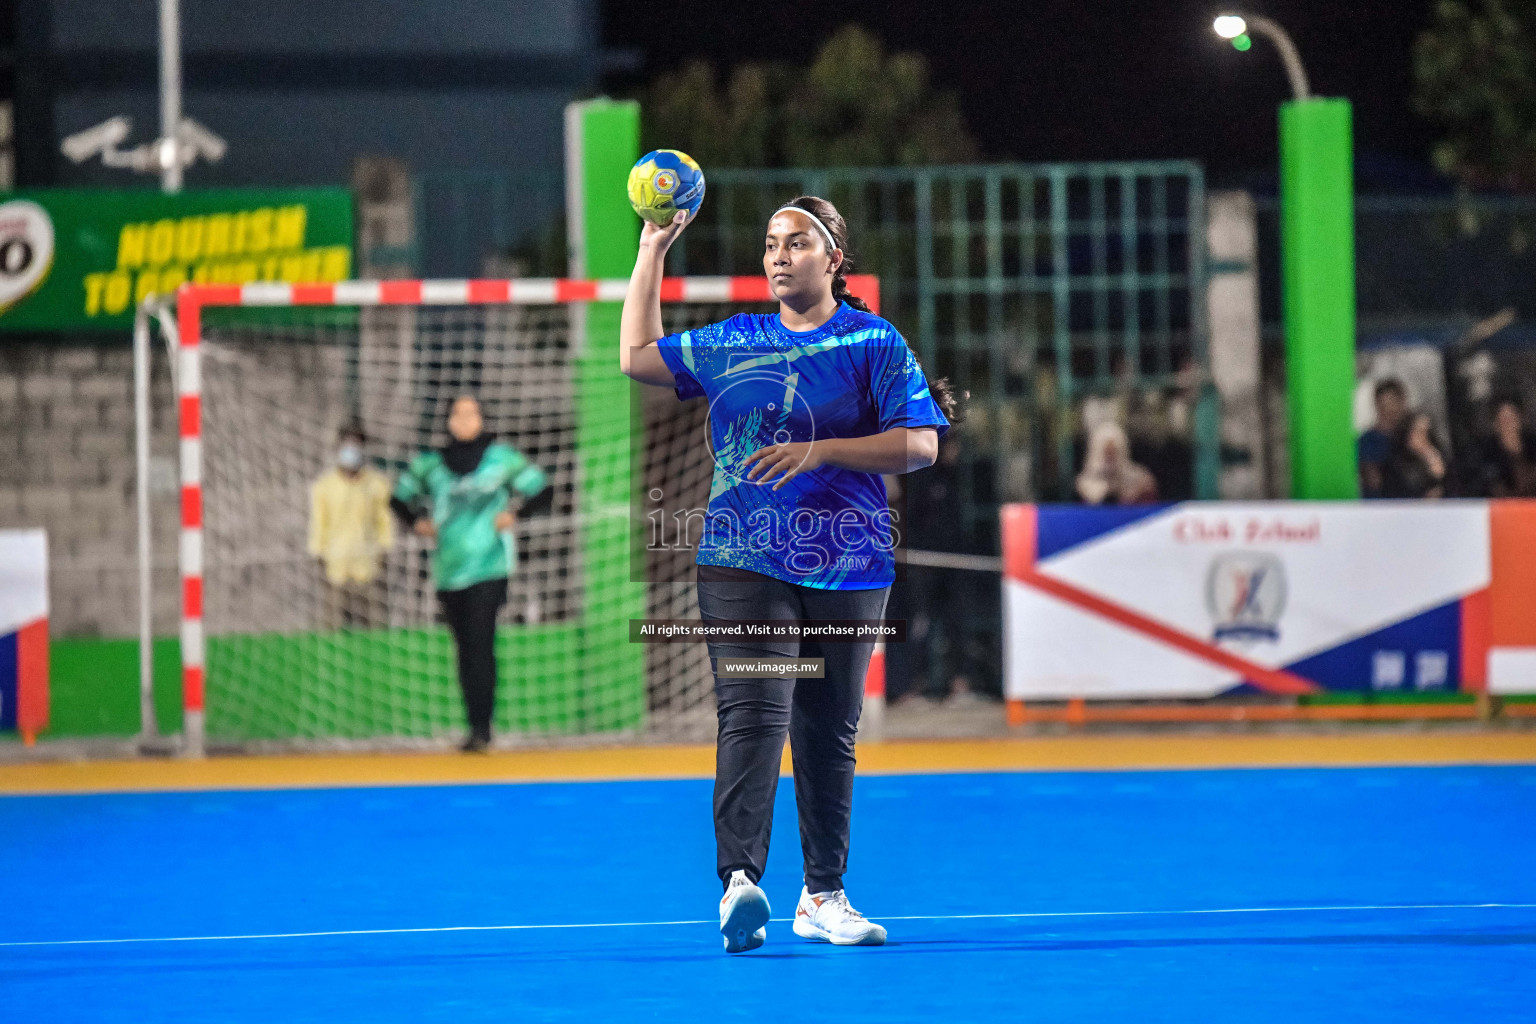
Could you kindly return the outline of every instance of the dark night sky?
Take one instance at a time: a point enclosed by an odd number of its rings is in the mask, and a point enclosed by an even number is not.
[[[1285,74],[1274,48],[1262,40],[1244,54],[1214,36],[1209,27],[1214,14],[1234,7],[1271,16],[1292,32],[1317,94],[1349,97],[1355,105],[1357,180],[1362,191],[1418,191],[1435,187],[1427,161],[1435,130],[1411,112],[1412,41],[1429,20],[1430,0],[1277,0],[1223,6],[1194,0],[1033,0],[1029,2],[916,2],[912,0],[781,0],[754,4],[731,0],[671,0],[661,6],[629,0],[603,0],[604,44],[638,51],[643,60],[642,79],[694,56],[725,66],[747,59],[775,59],[808,64],[821,40],[842,25],[855,21],[874,31],[890,49],[919,51],[929,58],[937,84],[956,92],[986,159],[1027,161],[1189,157],[1203,160],[1216,183],[1247,183],[1263,189],[1272,178],[1276,157],[1275,105],[1289,96]]]

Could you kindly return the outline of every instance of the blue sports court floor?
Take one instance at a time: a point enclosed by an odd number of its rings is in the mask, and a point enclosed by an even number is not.
[[[49,1022],[720,1021],[1170,1021],[1527,1022],[1536,1017],[1536,766],[890,774],[858,780],[849,892],[856,906],[891,929],[885,948],[833,948],[796,939],[787,922],[801,881],[790,783],[781,785],[775,845],[765,887],[776,911],[766,946],[752,954],[724,955],[716,928],[709,781],[698,779],[0,797],[0,1020]]]

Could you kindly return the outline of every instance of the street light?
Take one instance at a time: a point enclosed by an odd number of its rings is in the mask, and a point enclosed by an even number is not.
[[[1212,21],[1213,31],[1241,51],[1251,47],[1250,33],[1272,40],[1282,56],[1294,98],[1281,105],[1279,114],[1281,254],[1287,373],[1288,430],[1291,453],[1291,497],[1305,499],[1359,498],[1352,419],[1356,319],[1353,210],[1352,111],[1346,99],[1312,97],[1298,50],[1283,28],[1270,19],[1226,13]]]
[[[1218,36],[1231,42],[1240,50],[1248,50],[1249,44],[1249,33],[1270,39],[1280,52],[1295,99],[1302,100],[1309,98],[1310,94],[1308,79],[1298,51],[1290,37],[1280,25],[1270,19],[1258,16],[1247,18],[1233,14],[1225,14],[1216,18],[1213,23],[1213,29]]]
[[[1247,25],[1245,19],[1240,16],[1232,15],[1221,15],[1216,18],[1213,24],[1213,28],[1217,35],[1226,40],[1234,40],[1247,32]]]

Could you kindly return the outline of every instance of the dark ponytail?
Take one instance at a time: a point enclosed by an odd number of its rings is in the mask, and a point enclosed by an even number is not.
[[[853,269],[854,261],[848,246],[848,229],[844,219],[830,201],[814,196],[799,196],[783,205],[799,208],[811,214],[825,226],[831,234],[836,248],[843,252],[843,259],[834,275],[832,285],[832,297],[839,302],[845,302],[853,308],[868,313],[874,313],[864,300],[850,293],[846,275]],[[963,417],[959,402],[947,378],[928,381],[931,396],[950,423],[959,423]]]

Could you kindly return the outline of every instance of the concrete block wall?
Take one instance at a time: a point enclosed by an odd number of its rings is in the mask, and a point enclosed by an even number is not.
[[[130,636],[136,634],[138,616],[132,351],[125,338],[112,337],[99,343],[0,343],[0,528],[39,527],[48,530],[50,546],[50,623],[53,636]],[[157,632],[174,633],[179,615],[176,563],[179,516],[175,484],[176,422],[167,360],[163,348],[155,353],[152,398],[152,453],[160,470],[152,473],[155,624]]]

